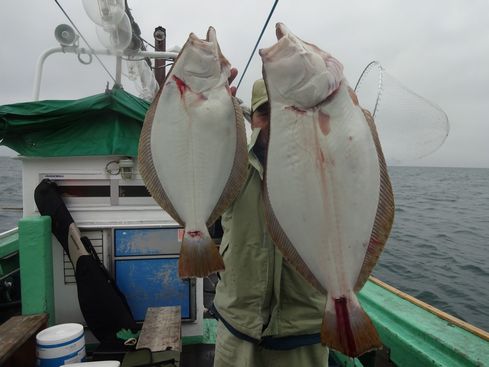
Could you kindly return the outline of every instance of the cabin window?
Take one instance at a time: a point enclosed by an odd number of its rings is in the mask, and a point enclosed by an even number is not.
[[[99,185],[93,186],[83,186],[59,186],[60,192],[61,190],[62,195],[66,196],[77,197],[110,197],[110,186],[103,186]]]

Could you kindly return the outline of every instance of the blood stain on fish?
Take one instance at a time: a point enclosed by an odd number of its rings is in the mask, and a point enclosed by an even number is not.
[[[347,305],[347,301],[346,297],[341,297],[334,300],[335,309],[338,320],[338,331],[341,333],[340,338],[345,336],[346,340],[346,344],[349,352],[353,353],[356,351],[356,347],[355,342],[350,323],[350,319],[348,310]]]
[[[330,130],[330,116],[327,114],[320,111],[318,113],[318,121],[319,127],[321,131],[325,136],[329,134]]]
[[[317,168],[320,170],[324,169],[321,167],[325,164],[326,160],[325,156],[320,146],[317,146],[316,152],[316,156]]]
[[[174,75],[173,74],[173,79],[174,79],[181,96],[183,96],[183,95],[189,88],[185,82],[181,79]]]
[[[299,115],[303,115],[307,112],[306,111],[295,106],[288,106],[284,108],[287,109],[285,110],[291,111]]]
[[[193,238],[198,237],[202,237],[202,232],[200,231],[187,231],[187,234],[191,237]]]
[[[208,98],[202,93],[197,93],[193,92],[189,86],[181,79],[174,75],[172,77],[175,82],[180,93],[181,98],[188,91],[192,92],[193,94],[197,96],[197,99],[192,103],[197,105],[201,102],[208,100]]]

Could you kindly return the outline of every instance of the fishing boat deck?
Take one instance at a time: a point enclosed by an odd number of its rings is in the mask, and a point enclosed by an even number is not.
[[[489,366],[489,333],[442,312],[372,277],[359,293],[359,301],[371,318],[377,329],[384,344],[384,350],[365,355],[353,360],[338,353],[330,353],[335,360],[330,362],[330,366],[355,366],[359,367],[384,366]],[[42,228],[35,231],[24,224],[18,234],[15,231],[0,238],[0,278],[13,274],[11,261],[17,262],[16,269],[20,269],[22,284],[22,314],[28,314],[54,311],[50,307],[52,296],[48,295],[49,291],[48,284],[43,283],[34,288],[34,283],[45,282],[47,277],[39,277],[40,271],[44,272],[52,266],[52,261],[40,261],[41,257],[37,253],[40,249],[40,234],[46,234],[45,242],[46,249],[51,247],[50,224],[41,217],[22,219]],[[213,362],[216,324],[216,320],[206,313],[204,321],[203,335],[197,338],[189,337],[182,337],[181,366],[211,366]],[[204,305],[208,309],[212,301],[216,278],[205,279],[204,290]],[[22,257],[31,257],[36,266],[20,266],[27,260]],[[87,348],[89,357],[94,355],[93,348]],[[19,261],[14,258],[17,253],[21,255]],[[35,242],[37,246],[26,246]]]

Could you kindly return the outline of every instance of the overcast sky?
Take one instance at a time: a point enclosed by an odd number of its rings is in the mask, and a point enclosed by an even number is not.
[[[373,60],[379,60],[387,72],[407,87],[443,109],[450,120],[450,133],[445,143],[437,152],[421,160],[401,162],[412,165],[489,167],[489,123],[488,119],[489,93],[489,4],[487,0],[408,1],[396,0],[344,1],[280,0],[259,47],[268,47],[275,42],[274,24],[279,21],[284,22],[295,34],[329,52],[343,63],[346,77],[353,86],[366,65]],[[203,37],[209,25],[215,26],[222,51],[231,63],[242,71],[274,1],[194,0],[190,1],[128,0],[133,15],[141,29],[143,38],[152,42],[154,27],[161,25],[167,29],[167,47],[183,44],[191,31]],[[0,86],[0,105],[31,100],[36,61],[43,50],[58,46],[53,36],[56,25],[68,22],[54,1],[3,0],[0,16],[1,51]],[[95,60],[89,66],[80,64],[73,54],[57,54],[48,58],[45,64],[40,99],[75,99],[103,92],[110,78]],[[85,13],[81,0],[58,0],[94,48],[102,48],[95,33],[95,26]],[[248,102],[252,82],[261,76],[261,60],[256,54],[237,95]],[[115,71],[115,59],[103,57],[103,61],[111,71]],[[137,94],[131,81],[123,78],[124,89]],[[2,147],[0,153],[4,155],[10,153]],[[400,126],[398,130],[406,130],[410,126]]]

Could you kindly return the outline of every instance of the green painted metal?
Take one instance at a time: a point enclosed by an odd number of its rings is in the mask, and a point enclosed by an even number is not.
[[[17,252],[13,252],[15,253],[12,253],[8,256],[1,258],[0,259],[0,279],[2,279],[18,271],[19,269],[19,253]]]
[[[203,342],[203,338],[204,337],[196,335],[198,336],[186,336],[182,337],[182,343],[183,345],[187,345],[202,344]]]
[[[0,236],[0,280],[7,276],[19,270],[18,238],[18,233],[16,229],[15,230],[9,231],[1,235]]]
[[[24,218],[19,221],[19,244],[21,285],[22,315],[41,313],[45,312],[49,314],[49,324],[54,325],[54,300],[53,277],[51,234],[51,218],[47,216],[29,217]]]
[[[356,358],[351,358],[344,355],[338,352],[332,351],[333,356],[336,361],[342,366],[347,367],[364,367],[364,365]]]
[[[373,321],[385,346],[390,349],[390,358],[398,367],[411,366],[489,366],[489,342],[437,316],[385,289],[371,282],[367,282],[359,295],[360,302]]]
[[[215,344],[216,340],[217,319],[204,319],[203,322],[204,322],[203,335],[203,343],[206,344]]]
[[[214,319],[203,319],[203,335],[191,336],[184,336],[182,339],[182,345],[199,344],[215,344],[216,334],[216,329],[217,321]]]

